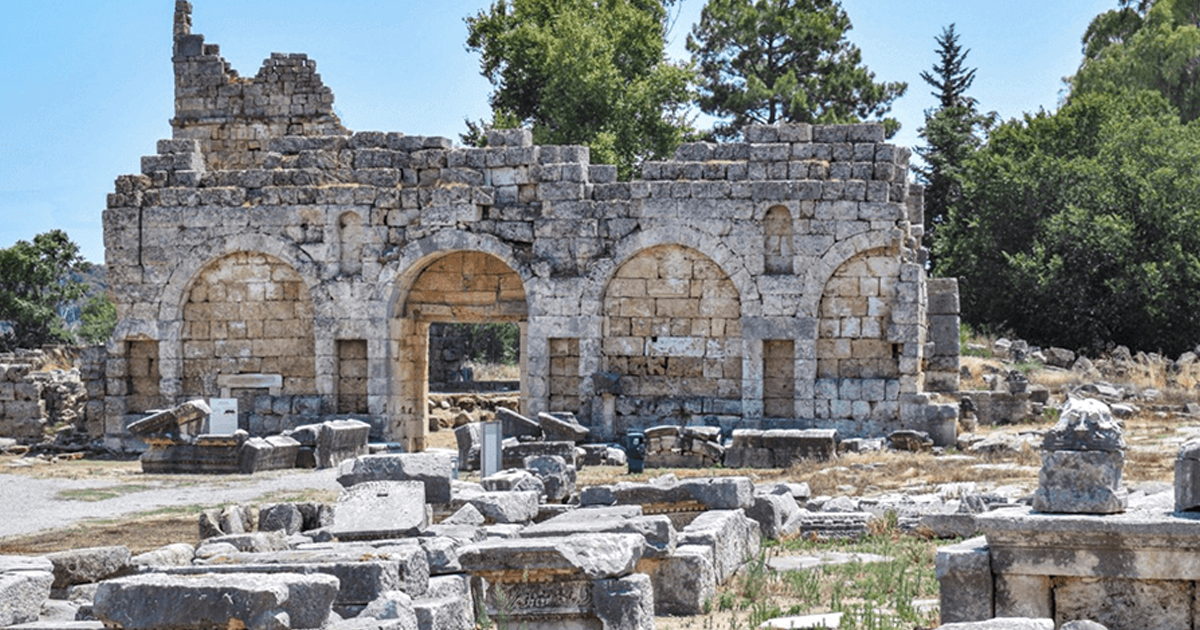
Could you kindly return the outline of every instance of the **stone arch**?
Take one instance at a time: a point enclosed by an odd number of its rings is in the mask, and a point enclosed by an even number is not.
[[[452,238],[417,249],[425,253],[396,275],[398,285],[393,288],[394,300],[389,306],[392,381],[391,386],[391,438],[402,441],[410,452],[423,450],[428,425],[426,400],[428,396],[428,332],[431,323],[513,322],[521,325],[521,375],[522,407],[528,405],[528,386],[526,336],[529,305],[524,280],[505,260],[491,252],[459,247],[480,242],[473,239]],[[438,251],[435,245],[449,246]]]
[[[254,434],[275,433],[305,421],[317,421],[323,403],[317,394],[313,302],[307,284],[292,266],[273,256],[256,252],[235,252],[218,258],[201,269],[191,283],[182,310],[180,341],[182,362],[181,393],[186,397],[224,397],[230,393],[239,399],[239,424]],[[240,390],[229,382],[229,376],[253,374],[271,378],[273,385]]]
[[[890,341],[889,332],[892,326],[892,308],[896,301],[900,261],[893,248],[879,248],[861,252],[847,260],[834,271],[822,291],[818,318],[816,412],[818,418],[877,420],[897,417],[901,376],[899,358],[904,349]]]
[[[665,423],[705,422],[741,415],[743,340],[741,325],[741,299],[734,282],[716,262],[697,250],[679,245],[658,245],[642,251],[624,261],[608,283],[603,300],[603,336],[601,342],[601,369],[620,376],[620,396],[604,426],[618,436],[627,430]]]
[[[789,275],[793,273],[795,250],[793,240],[792,216],[786,207],[777,204],[768,210],[763,221],[764,239],[763,245],[764,267],[765,273],[771,275]]]
[[[164,322],[174,322],[182,319],[182,310],[192,283],[201,270],[222,257],[239,252],[252,252],[270,256],[296,270],[311,295],[318,286],[317,265],[310,255],[294,243],[278,237],[261,234],[242,234],[215,240],[200,247],[196,247],[179,261],[163,289],[162,297],[159,303],[159,321]]]
[[[844,263],[866,251],[880,249],[887,249],[893,252],[893,257],[898,261],[899,240],[891,234],[873,231],[869,233],[860,234],[836,243],[813,264],[807,266],[803,273],[803,291],[797,311],[798,314],[818,318],[820,303],[824,289],[833,275]]]
[[[743,258],[715,237],[688,226],[673,225],[640,231],[630,235],[616,246],[612,258],[596,262],[591,269],[589,286],[583,298],[583,316],[602,316],[602,303],[609,284],[620,267],[646,250],[661,246],[679,246],[694,250],[716,264],[732,282],[739,295],[743,316],[755,316],[760,314],[760,295],[752,273],[746,269]]]
[[[348,211],[341,214],[337,221],[339,252],[339,270],[342,274],[351,275],[359,273],[362,268],[363,230],[362,219],[356,212]]]

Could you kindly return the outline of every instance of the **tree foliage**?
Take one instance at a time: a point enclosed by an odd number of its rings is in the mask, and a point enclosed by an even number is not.
[[[1085,58],[1075,76],[1070,79],[1071,97],[1098,92],[1122,93],[1131,90],[1154,90],[1163,95],[1176,109],[1184,122],[1200,118],[1200,2],[1189,0],[1123,0],[1119,8],[1099,15],[1092,22],[1083,39]]]
[[[936,246],[938,275],[959,276],[964,320],[976,326],[1006,328],[1033,342],[1080,348],[1101,348],[1110,343],[1175,353],[1191,348],[1200,338],[1200,318],[1193,305],[1200,300],[1200,125],[1181,123],[1173,106],[1156,91],[1076,94],[1056,113],[1041,113],[1003,124],[991,132],[987,146],[971,155],[964,164],[962,197],[954,206]]]
[[[754,123],[773,124],[783,122],[814,123],[846,123],[881,117],[890,110],[891,103],[908,89],[904,82],[876,83],[873,74],[861,62],[861,51],[845,38],[852,24],[837,0],[709,0],[686,43],[700,76],[699,106],[703,112],[724,120],[713,130],[718,137],[735,138],[743,126]],[[891,136],[900,126],[894,119],[884,120]]]
[[[982,146],[988,129],[993,125],[996,117],[995,113],[979,114],[975,100],[965,94],[975,79],[975,69],[966,68],[965,61],[969,52],[960,46],[954,24],[950,24],[934,39],[938,45],[939,62],[932,67],[933,72],[921,71],[921,78],[935,89],[931,94],[938,99],[939,107],[925,112],[925,124],[919,133],[926,143],[915,150],[925,163],[914,168],[918,177],[925,185],[925,228],[924,245],[932,250],[938,230],[945,222],[949,209],[961,195],[963,166],[969,156]]]
[[[7,334],[0,334],[0,350],[7,351],[17,348],[32,348],[54,343],[73,343],[74,337],[65,327],[58,308],[85,295],[86,285],[72,278],[71,274],[86,264],[80,256],[78,246],[60,229],[34,236],[32,243],[23,240],[6,249],[0,249],[0,322],[6,322],[11,329]]]
[[[691,70],[666,61],[664,46],[668,20],[667,8],[662,0],[497,0],[489,9],[466,19],[469,28],[468,49],[481,54],[481,72],[496,88],[490,98],[495,117],[493,124],[503,128],[520,124],[532,129],[537,144],[582,144],[590,147],[592,162],[614,164],[625,179],[641,161],[669,156],[688,130],[684,109],[690,98]]]

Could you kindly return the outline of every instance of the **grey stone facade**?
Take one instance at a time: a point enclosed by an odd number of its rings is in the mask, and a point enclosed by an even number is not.
[[[420,450],[426,431],[428,328],[435,322],[515,322],[521,326],[521,413],[571,411],[600,438],[664,423],[718,425],[724,429],[823,428],[848,436],[881,435],[900,428],[927,430],[931,390],[957,388],[956,287],[939,284],[936,310],[930,311],[920,243],[922,192],[907,181],[909,150],[886,144],[880,125],[749,127],[741,144],[684,144],[670,161],[646,163],[640,180],[618,183],[614,167],[590,164],[585,146],[532,146],[528,130],[492,132],[487,148],[455,147],[449,139],[346,130],[332,111],[333,97],[306,56],[273,54],[254,78],[240,78],[191,25],[191,4],[178,2],[175,29],[176,112],[172,139],[160,141],[157,154],[143,159],[142,174],[119,176],[104,215],[106,260],[120,321],[109,349],[105,432],[112,444],[123,444],[126,423],[151,407],[222,394],[240,398],[243,429],[279,430],[338,414],[370,419],[378,435]],[[248,390],[229,385],[248,373],[277,376],[278,387]]]

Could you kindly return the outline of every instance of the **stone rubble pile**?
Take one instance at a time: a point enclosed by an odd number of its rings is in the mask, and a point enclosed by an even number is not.
[[[312,425],[303,425],[283,434],[266,437],[251,437],[246,430],[239,430],[230,435],[200,434],[212,410],[204,400],[197,399],[172,408],[155,412],[129,425],[128,431],[148,444],[150,448],[139,457],[145,473],[164,473],[251,474],[263,471],[296,468],[329,468],[366,452],[371,425],[355,420],[334,420]]]

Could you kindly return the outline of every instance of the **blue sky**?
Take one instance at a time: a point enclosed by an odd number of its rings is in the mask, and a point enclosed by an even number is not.
[[[102,212],[116,176],[139,171],[139,156],[154,153],[156,140],[171,137],[173,82],[170,58],[173,0],[123,0],[118,3],[74,0],[0,1],[0,212],[0,248],[54,228],[65,229],[90,261],[103,262]],[[399,131],[414,135],[439,135],[455,138],[464,128],[463,119],[487,117],[489,85],[478,73],[478,58],[465,49],[466,28],[462,19],[490,5],[486,0],[442,0],[434,4],[409,0],[194,0],[194,30],[216,45],[241,75],[252,76],[271,52],[306,52],[336,96],[335,107],[346,126],[355,131]],[[936,103],[918,74],[936,62],[934,37],[953,21],[969,54],[968,65],[979,69],[971,95],[1006,119],[1042,109],[1056,110],[1062,91],[1062,78],[1073,73],[1080,60],[1080,37],[1093,16],[1116,6],[1116,0],[921,0],[841,0],[854,25],[848,37],[863,50],[864,61],[880,81],[908,81],[909,93],[895,104],[892,114],[904,124],[894,143],[915,147],[924,111]],[[673,58],[686,58],[684,40],[703,7],[703,0],[682,0],[669,51]]]

